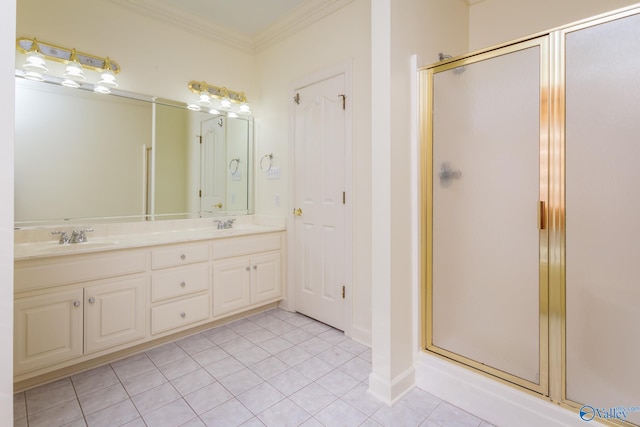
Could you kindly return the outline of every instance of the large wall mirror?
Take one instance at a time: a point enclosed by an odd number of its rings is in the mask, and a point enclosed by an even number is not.
[[[110,95],[97,94],[91,91],[69,88],[45,82],[35,82],[16,77],[15,192],[15,219],[17,227],[79,221],[126,221],[188,218],[224,214],[252,214],[252,194],[253,122],[251,118],[227,116],[191,111],[178,103],[121,92]]]

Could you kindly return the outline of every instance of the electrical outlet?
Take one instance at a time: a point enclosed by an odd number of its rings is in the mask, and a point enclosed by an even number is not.
[[[280,179],[280,168],[276,166],[272,167],[267,171],[267,179],[272,180]]]

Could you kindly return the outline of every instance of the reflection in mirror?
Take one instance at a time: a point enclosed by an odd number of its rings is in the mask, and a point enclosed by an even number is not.
[[[253,131],[251,118],[236,118],[191,111],[171,101],[146,99],[141,96],[123,93],[107,96],[87,91],[16,78],[15,193],[15,214],[16,226],[60,223],[64,221],[121,221],[197,217],[221,213],[251,214],[251,193],[250,160],[252,155]]]

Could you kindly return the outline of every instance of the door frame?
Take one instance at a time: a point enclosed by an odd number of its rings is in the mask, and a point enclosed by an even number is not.
[[[344,332],[346,336],[351,336],[352,326],[353,257],[353,152],[352,119],[353,115],[352,80],[352,61],[345,61],[308,75],[292,82],[289,86],[289,149],[288,160],[292,174],[288,184],[289,202],[286,218],[287,238],[287,265],[286,269],[287,283],[286,298],[281,307],[294,312],[296,307],[295,296],[295,274],[296,262],[294,218],[292,211],[295,198],[294,172],[295,168],[295,107],[293,98],[298,90],[341,74],[344,74],[344,89],[346,98],[345,119],[345,180],[344,184],[346,193],[345,214],[345,279],[346,283],[345,302],[345,325]]]

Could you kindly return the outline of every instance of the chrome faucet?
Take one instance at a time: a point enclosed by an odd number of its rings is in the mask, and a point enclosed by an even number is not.
[[[68,232],[59,230],[58,231],[54,231],[50,234],[56,235],[60,234],[59,244],[67,244],[87,242],[88,241],[86,233],[93,231],[93,228],[89,228],[85,229],[76,229],[72,231],[70,237]]]
[[[235,218],[231,218],[225,221],[215,220],[215,221],[217,224],[217,229],[231,229],[235,220]]]

